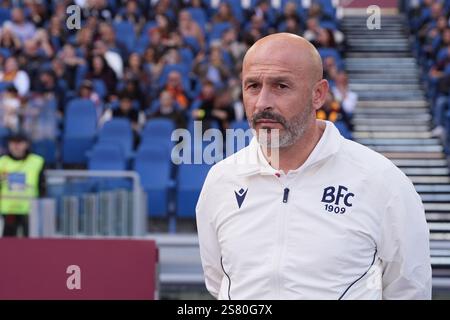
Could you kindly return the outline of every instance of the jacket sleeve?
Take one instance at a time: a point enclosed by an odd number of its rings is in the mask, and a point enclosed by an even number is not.
[[[223,272],[221,268],[221,254],[216,229],[213,222],[212,215],[214,207],[214,199],[212,187],[213,184],[209,183],[211,179],[211,170],[204,184],[197,204],[196,211],[197,227],[202,265],[204,273],[206,287],[211,294],[217,299],[218,297],[223,276]]]
[[[431,299],[431,268],[429,244],[429,232],[421,199],[411,182],[399,169],[395,168],[395,173],[389,173],[385,176],[388,183],[387,188],[390,194],[389,199],[386,203],[382,224],[382,235],[379,247],[379,255],[382,262],[382,299]]]

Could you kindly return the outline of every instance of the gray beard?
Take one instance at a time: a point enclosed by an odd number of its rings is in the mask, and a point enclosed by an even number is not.
[[[298,141],[305,133],[308,127],[308,125],[313,109],[311,104],[305,111],[297,115],[287,122],[285,126],[284,130],[272,129],[261,129],[257,136],[258,141],[260,145],[266,148],[283,148],[288,147],[292,145]]]

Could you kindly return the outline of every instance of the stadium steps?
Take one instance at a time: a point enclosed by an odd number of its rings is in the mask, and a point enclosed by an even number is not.
[[[366,26],[366,16],[350,16],[344,18],[342,25],[347,41],[345,64],[349,77],[350,88],[359,94],[359,102],[354,114],[354,139],[391,159],[413,182],[423,201],[430,233],[432,263],[433,269],[433,285],[440,288],[450,286],[450,180],[448,163],[440,140],[431,136],[431,118],[429,106],[426,100],[423,87],[420,81],[420,71],[417,63],[411,53],[404,17],[399,15],[381,18],[381,30],[369,30]]]

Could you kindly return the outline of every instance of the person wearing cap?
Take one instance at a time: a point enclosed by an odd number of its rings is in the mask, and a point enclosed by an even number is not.
[[[31,199],[45,195],[45,187],[44,174],[45,160],[40,156],[30,152],[30,143],[26,135],[22,133],[13,133],[8,140],[8,153],[0,158],[0,212],[4,221],[3,237],[12,237],[21,235],[27,237],[28,235],[28,217],[30,210]]]

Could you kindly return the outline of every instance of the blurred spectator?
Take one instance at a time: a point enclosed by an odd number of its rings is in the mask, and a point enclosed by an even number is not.
[[[107,0],[87,0],[84,5],[83,8],[83,15],[86,17],[93,16],[104,21],[111,21],[113,17],[112,9],[109,7],[108,2]]]
[[[123,76],[123,60],[120,54],[108,48],[104,41],[98,40],[94,42],[94,48],[92,52],[94,55],[98,55],[103,57],[107,63],[107,64],[114,72],[117,78],[121,79]]]
[[[283,30],[279,30],[281,31],[290,33],[300,35],[302,34],[302,30],[298,21],[298,20],[292,17],[290,17],[286,19],[285,27]]]
[[[114,51],[120,56],[125,58],[129,55],[128,49],[125,44],[118,40],[117,41],[117,36],[112,25],[105,22],[99,23],[98,32],[98,40],[101,40],[101,42],[106,48],[102,49],[109,52]]]
[[[182,111],[177,109],[176,103],[173,98],[169,91],[161,91],[159,98],[159,109],[153,113],[148,116],[148,119],[157,118],[167,118],[173,120],[177,128],[186,128],[186,116]]]
[[[336,77],[335,84],[331,89],[333,94],[335,98],[341,105],[343,109],[346,113],[351,120],[356,106],[358,101],[358,95],[354,91],[350,90],[348,82],[348,75],[343,71],[338,72]]]
[[[177,71],[171,71],[168,75],[167,83],[165,87],[165,90],[167,90],[182,109],[187,109],[189,105],[189,100],[186,92],[183,86],[181,74]]]
[[[202,50],[205,46],[205,36],[203,32],[198,23],[193,20],[189,11],[183,9],[178,15],[178,30],[183,37],[191,37],[195,39]]]
[[[336,48],[336,41],[335,43],[333,32],[330,30],[321,28],[318,35],[317,40],[317,47],[320,48]]]
[[[56,79],[55,73],[51,70],[44,70],[39,73],[38,78],[37,84],[34,90],[37,94],[57,96],[64,94],[61,92],[62,88],[59,88]]]
[[[127,21],[132,23],[135,27],[135,32],[139,32],[143,26],[145,22],[145,19],[139,7],[138,1],[134,0],[129,0],[131,1],[126,1],[125,8],[121,10],[116,14],[115,19],[117,21]]]
[[[30,86],[30,80],[28,74],[24,71],[19,69],[18,63],[16,57],[8,57],[5,62],[3,71],[0,71],[0,81],[8,82],[12,82],[17,90],[20,96],[25,96],[29,92]]]
[[[99,119],[102,114],[102,107],[101,100],[99,96],[94,90],[93,86],[92,81],[88,80],[84,80],[81,84],[78,93],[78,97],[83,99],[87,99],[93,102],[96,109],[97,116]]]
[[[1,125],[6,128],[8,128],[13,131],[19,130],[19,116],[21,105],[21,100],[15,87],[11,85],[11,86],[6,89],[1,95],[0,104],[0,113]]]
[[[125,80],[123,88],[121,91],[122,95],[126,95],[130,97],[135,105],[137,109],[142,110],[144,109],[148,102],[146,98],[146,93],[142,90],[141,86],[141,82],[136,78],[132,78]]]
[[[219,87],[223,87],[227,82],[231,74],[231,70],[228,67],[223,59],[222,52],[220,46],[213,46],[211,50],[208,62],[206,64],[206,78],[213,82],[215,86]]]
[[[8,49],[11,54],[14,55],[20,51],[22,47],[22,45],[20,39],[16,36],[14,34],[9,27],[5,26],[0,30],[0,47],[6,49]]]
[[[77,56],[74,46],[70,44],[65,44],[61,51],[60,51],[58,55],[58,59],[62,62],[63,66],[63,74],[60,74],[59,77],[64,77],[68,85],[71,90],[75,90],[76,86],[77,74],[80,68],[86,65],[86,61],[82,58]]]
[[[317,18],[313,18],[311,17],[307,19],[306,25],[306,29],[303,35],[303,37],[312,43],[316,46],[318,45],[318,40],[320,33],[322,29],[319,24],[319,22]]]
[[[42,47],[40,48],[38,41],[34,38],[25,41],[24,44],[23,53],[19,57],[20,64],[27,73],[30,79],[31,90],[35,89],[38,83],[38,77],[42,67],[49,60],[43,53]]]
[[[116,88],[117,82],[117,78],[114,72],[109,66],[106,61],[104,57],[100,55],[94,55],[89,62],[89,70],[86,76],[86,79],[93,80],[99,80],[103,81],[104,85],[106,86],[107,92],[107,96],[114,94]]]
[[[139,132],[144,119],[140,111],[134,108],[133,107],[133,97],[124,92],[119,93],[119,104],[118,108],[106,110],[101,119],[100,120],[101,125],[110,120],[116,118],[125,118],[129,120],[131,124],[133,130],[134,142],[134,146],[137,146],[139,142]]]
[[[45,182],[44,173],[45,163],[42,157],[30,152],[30,141],[23,133],[16,133],[8,137],[8,152],[0,158],[0,192],[1,196],[0,203],[0,213],[3,219],[4,224],[3,237],[12,237],[19,236],[28,237],[28,216],[30,212],[31,204],[31,199],[41,196],[45,196]]]
[[[260,20],[264,21],[265,27],[266,28],[268,33],[272,33],[276,31],[274,28],[276,25],[276,16],[271,7],[270,8],[270,4],[269,0],[257,0],[256,4],[253,8],[249,10],[249,16],[252,17],[252,21],[255,16]]]
[[[41,73],[39,76],[42,81],[42,86],[40,91],[36,91],[28,101],[22,113],[23,120],[22,129],[31,137],[33,141],[37,141],[45,139],[56,140],[58,131],[58,120],[60,116],[56,111],[58,103],[55,99],[64,94],[59,87],[52,71],[48,70]]]
[[[203,90],[204,97],[205,97],[198,109],[192,111],[193,120],[201,120],[203,123],[203,128],[206,129],[211,127],[211,121],[217,121],[224,137],[225,135],[225,131],[228,127],[231,121],[235,120],[235,114],[230,93],[228,89],[221,89],[215,95],[211,83],[206,83],[204,87],[208,88]]]
[[[239,27],[239,23],[235,17],[234,16],[233,12],[229,3],[224,1],[221,1],[218,6],[217,11],[213,16],[211,20],[212,24],[219,23],[229,23],[234,27]]]
[[[324,73],[323,77],[329,81],[332,87],[334,84],[334,80],[335,82],[338,72],[338,67],[336,63],[336,61],[333,56],[329,56],[324,59],[323,60],[323,69]]]
[[[242,60],[247,48],[244,43],[238,41],[238,36],[235,28],[230,28],[223,33],[220,47],[225,51],[233,58],[233,62],[237,71],[241,69]]]
[[[23,9],[16,7],[11,11],[11,21],[7,21],[3,24],[11,30],[13,34],[19,38],[22,42],[26,40],[34,37],[36,30],[35,26],[33,24],[26,20]]]
[[[213,82],[207,79],[205,79],[202,83],[201,93],[195,103],[196,107],[191,112],[194,119],[200,118],[200,114],[196,112],[199,110],[213,109],[213,106],[215,96],[215,92],[216,90]]]
[[[301,18],[298,12],[298,8],[296,3],[294,1],[290,1],[285,4],[282,14],[278,16],[276,24],[278,28],[278,31],[283,31],[283,29],[287,28],[288,20],[292,20],[295,21],[298,26],[300,30],[304,28],[304,23]],[[294,22],[290,22],[291,24]],[[301,35],[301,33],[298,34]]]
[[[329,91],[326,99],[324,104],[316,113],[317,118],[323,120],[327,120],[332,122],[336,122],[341,121],[344,123],[348,130],[352,131],[353,129],[351,121],[346,112],[342,109],[340,104],[333,95],[333,93]]]
[[[48,28],[48,33],[50,40],[50,42],[55,50],[57,51],[61,49],[66,41],[67,41],[67,35],[64,26],[64,21],[61,21],[58,17],[54,16],[50,18],[50,20]]]
[[[76,37],[76,46],[77,50],[80,54],[80,56],[86,59],[89,55],[92,46],[93,40],[93,31],[87,27],[83,27],[77,32]]]
[[[47,11],[44,5],[43,1],[37,0],[25,0],[25,6],[27,13],[27,15],[32,23],[37,27],[40,28],[44,27],[45,24],[48,17],[47,16]]]

